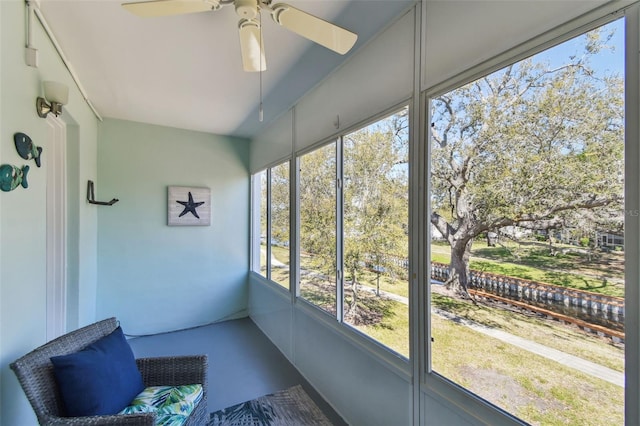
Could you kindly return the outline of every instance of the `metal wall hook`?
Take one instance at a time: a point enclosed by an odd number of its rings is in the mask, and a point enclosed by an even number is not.
[[[94,182],[90,180],[88,181],[87,194],[87,201],[91,204],[102,205],[106,205],[110,206],[114,204],[119,201],[119,200],[115,198],[108,202],[98,201],[95,200],[94,189]]]

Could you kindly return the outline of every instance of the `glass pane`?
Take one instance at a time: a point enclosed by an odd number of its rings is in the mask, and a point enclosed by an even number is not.
[[[408,108],[344,137],[343,153],[344,205],[344,321],[402,355],[409,358],[408,270]]]
[[[336,143],[331,143],[300,158],[300,187],[299,191],[300,209],[300,296],[331,314],[336,314]]]
[[[271,168],[271,261],[270,265],[271,271],[271,280],[289,289],[290,237],[290,230],[289,226],[290,220],[290,200],[289,196],[290,192],[289,179],[289,162]]]
[[[260,195],[260,204],[259,208],[260,220],[260,227],[257,233],[255,234],[260,235],[260,253],[259,260],[260,260],[258,272],[265,277],[267,276],[266,271],[267,265],[266,260],[267,228],[267,170],[258,173],[258,178],[254,181],[259,183],[259,187],[255,189]]]
[[[431,103],[431,272],[431,369],[531,424],[624,425],[624,155],[624,24],[621,19],[433,99]]]

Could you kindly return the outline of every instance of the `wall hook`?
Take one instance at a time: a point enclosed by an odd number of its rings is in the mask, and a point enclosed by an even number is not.
[[[102,205],[106,205],[110,206],[114,204],[119,201],[119,200],[115,198],[108,202],[98,201],[95,200],[94,189],[94,182],[90,180],[88,181],[87,194],[87,201],[91,204]]]

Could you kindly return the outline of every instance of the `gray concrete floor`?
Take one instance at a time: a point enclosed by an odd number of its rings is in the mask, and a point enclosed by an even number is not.
[[[300,384],[326,415],[336,425],[347,425],[344,421],[301,375],[295,368],[258,328],[249,317],[243,319],[227,321],[192,329],[149,336],[132,338],[129,342],[136,357],[166,356],[196,354],[207,354],[209,366],[208,377],[209,386],[208,399],[209,412],[215,411],[299,384]]]

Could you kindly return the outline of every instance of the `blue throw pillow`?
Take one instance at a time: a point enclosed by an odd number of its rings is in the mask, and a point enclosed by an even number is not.
[[[67,416],[73,417],[82,416],[116,414],[127,406],[144,388],[142,377],[137,367],[133,353],[120,327],[113,332],[78,352],[67,355],[52,357],[51,361],[54,367],[54,372],[64,404]]]

